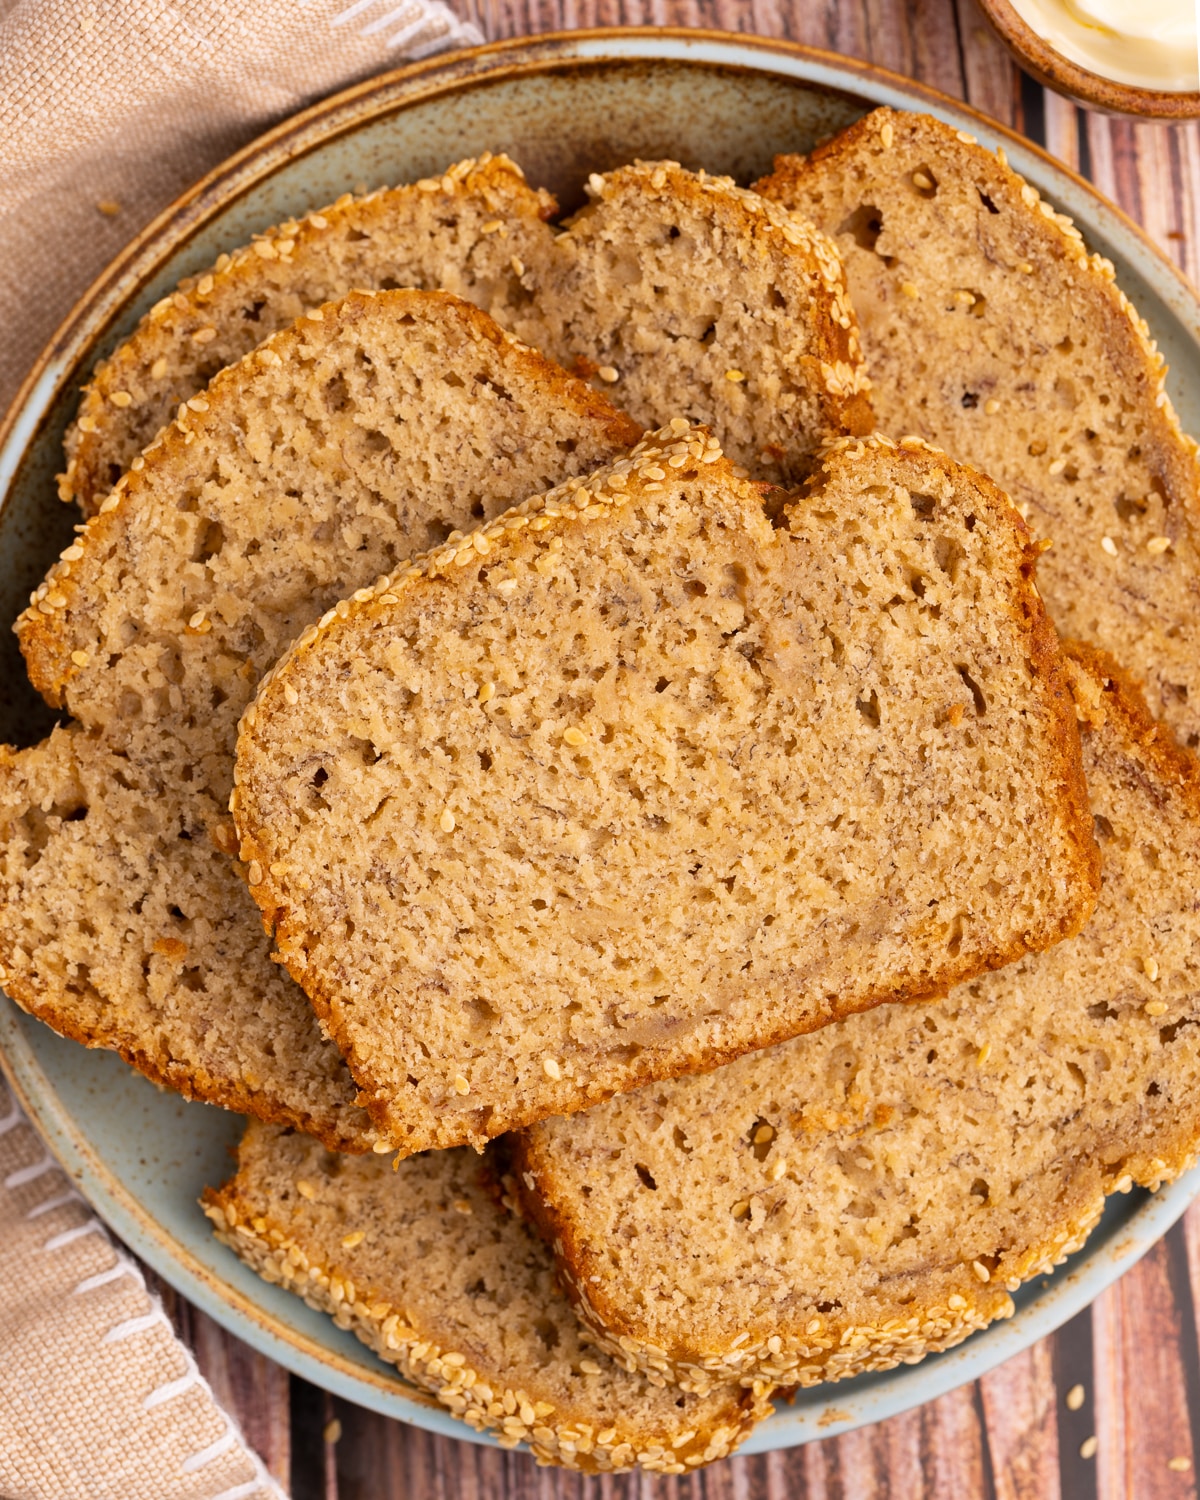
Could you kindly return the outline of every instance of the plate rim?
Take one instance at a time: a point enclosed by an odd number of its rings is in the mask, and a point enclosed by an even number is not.
[[[19,388],[0,426],[0,505],[56,400],[129,303],[193,235],[284,166],[373,121],[429,99],[509,78],[637,61],[690,63],[698,68],[789,77],[869,103],[887,94],[902,108],[920,107],[965,122],[1036,165],[1058,203],[1084,202],[1101,234],[1114,230],[1135,269],[1151,272],[1155,289],[1200,345],[1200,300],[1186,277],[1133,220],[1081,176],[1002,123],[941,91],[877,65],[788,40],[688,27],[598,27],[517,37],[443,54],[376,75],[305,108],[264,132],[186,189],[134,236],[73,304]],[[380,1362],[378,1376],[276,1319],[198,1261],[87,1151],[87,1144],[22,1035],[23,1014],[6,1004],[0,1012],[0,1063],[18,1099],[84,1193],[115,1231],[163,1277],[224,1327],[315,1384],[394,1418],[467,1441],[488,1442]],[[746,1454],[799,1445],[897,1415],[983,1374],[1064,1323],[1141,1257],[1200,1194],[1200,1168],[1195,1168],[1135,1210],[1125,1244],[1057,1273],[1053,1291],[1010,1324],[993,1323],[986,1333],[927,1363],[910,1397],[903,1387],[843,1395],[861,1404],[858,1412],[816,1420],[785,1408],[757,1430],[739,1451]],[[838,1411],[838,1385],[829,1385],[829,1411]]]

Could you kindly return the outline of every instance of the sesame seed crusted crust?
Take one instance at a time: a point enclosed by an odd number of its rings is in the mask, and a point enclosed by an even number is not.
[[[1077,937],[954,990],[936,1005],[880,1009],[719,1071],[613,1101],[583,1117],[542,1123],[514,1140],[513,1170],[524,1205],[556,1253],[563,1285],[598,1340],[631,1368],[655,1371],[693,1390],[730,1377],[808,1385],[918,1359],[1011,1312],[1009,1294],[1080,1247],[1102,1212],[1106,1194],[1170,1181],[1194,1163],[1199,1145],[1200,921],[1194,907],[1194,872],[1200,852],[1200,769],[1151,718],[1136,688],[1112,660],[1089,646],[1068,645],[1068,671],[1104,860],[1104,885],[1095,914]]]
[[[1165,388],[1166,366],[1143,319],[1116,283],[1112,263],[1088,250],[1077,228],[995,154],[931,117],[879,109],[803,158],[782,157],[756,190],[812,220],[835,237],[862,325],[878,423],[887,431],[917,433],[988,473],[1008,492],[1036,531],[1054,543],[1038,574],[1050,614],[1062,634],[1088,639],[1113,652],[1144,685],[1151,708],[1192,749],[1200,744],[1200,477],[1195,442],[1183,434]]]
[[[765,1392],[730,1388],[680,1402],[678,1392],[623,1369],[584,1343],[574,1315],[555,1285],[548,1253],[501,1201],[502,1190],[478,1156],[462,1149],[394,1164],[374,1158],[340,1160],[292,1132],[252,1124],[240,1147],[238,1173],[222,1190],[206,1192],[203,1204],[219,1238],[268,1281],[283,1285],[346,1328],[476,1431],[493,1431],[504,1448],[527,1443],[538,1462],[599,1473],[636,1467],[678,1475],[730,1454],[770,1407]]]
[[[172,417],[180,403],[197,394],[219,369],[236,361],[267,336],[292,324],[302,313],[350,290],[405,286],[446,289],[476,303],[518,333],[521,307],[529,299],[514,261],[535,263],[553,243],[547,223],[557,206],[549,194],[526,187],[521,169],[506,156],[486,154],[451,165],[443,175],[361,197],[344,194],[332,205],[267,230],[183,282],[149,311],[130,337],[95,368],[65,442],[68,464],[58,483],[62,500],[76,499],[86,515],[94,512],[132,461]]]
[[[322,1034],[307,1000],[271,958],[258,915],[234,866],[236,840],[227,810],[238,716],[261,673],[307,621],[342,593],[516,497],[628,449],[638,430],[601,396],[505,333],[485,313],[445,292],[354,293],[307,315],[218,376],[135,463],[43,583],[18,627],[35,684],[75,717],[70,732],[10,758],[0,771],[3,871],[0,883],[0,956],[16,996],[65,1033],[111,1047],[198,1097],[306,1128],[336,1147],[366,1149],[379,1142],[337,1050]]]
[[[762,489],[739,480],[711,437],[679,418],[612,466],[536,498],[331,608],[276,665],[241,720],[233,811],[250,886],[285,962],[341,1047],[381,1130],[407,1152],[482,1140],[546,1115],[566,1114],[656,1079],[700,1071],[882,1001],[924,997],[1076,931],[1094,904],[1098,873],[1074,717],[1054,639],[1030,576],[1038,549],[1000,491],[917,441],[846,440],[824,455],[808,492],[764,508]],[[1012,808],[1007,733],[1019,722],[1021,784],[1038,786],[1037,813]],[[902,831],[844,794],[878,779],[870,805],[909,808]],[[967,852],[954,806],[974,808]],[[343,745],[370,742],[369,771]],[[976,886],[976,836],[989,848]],[[850,845],[837,832],[848,815],[857,829]]]

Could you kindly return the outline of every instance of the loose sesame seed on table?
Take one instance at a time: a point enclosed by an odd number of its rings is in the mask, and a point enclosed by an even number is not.
[[[167,1308],[203,1371],[274,1473],[290,1477],[295,1500],[506,1500],[517,1496],[556,1500],[578,1496],[790,1500],[842,1497],[846,1500],[1067,1500],[1095,1496],[1111,1500],[1195,1496],[1200,1451],[1200,1337],[1194,1287],[1200,1288],[1200,1204],[1141,1261],[1067,1326],[977,1382],[874,1427],[771,1456],[731,1458],[685,1478],[638,1474],[593,1478],[536,1467],[527,1454],[472,1446],[391,1421],[320,1392],[241,1344],[163,1286]],[[1200,273],[1200,125],[1140,125],[1079,110],[1022,75],[991,34],[972,0],[839,0],[514,0],[457,0],[457,9],[490,40],[576,26],[654,24],[708,26],[783,37],[883,65],[958,97],[1033,138],[1116,200],[1194,280]]]

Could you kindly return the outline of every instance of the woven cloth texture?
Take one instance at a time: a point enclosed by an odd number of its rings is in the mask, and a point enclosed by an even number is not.
[[[0,412],[6,408],[34,360],[74,301],[114,255],[180,191],[270,124],[338,88],[414,57],[483,40],[476,29],[434,0],[0,0],[0,323]],[[19,1500],[282,1500],[283,1494],[217,1402],[139,1274],[74,1191],[0,1080],[0,1497]]]
[[[114,1245],[0,1082],[0,1495],[10,1500],[281,1500],[284,1494],[219,1405],[132,1261]]]
[[[439,0],[0,0],[0,296],[0,412],[6,409],[30,366],[76,298],[123,246],[182,190],[269,125],[348,83],[452,45],[480,42],[482,35]]]

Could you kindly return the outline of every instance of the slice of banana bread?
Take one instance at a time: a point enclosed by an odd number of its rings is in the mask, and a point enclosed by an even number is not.
[[[237,849],[228,815],[237,720],[264,669],[319,611],[409,555],[565,474],[581,473],[630,446],[638,430],[600,395],[505,335],[483,312],[449,294],[395,291],[352,295],[311,314],[217,377],[130,471],[43,584],[18,626],[35,683],[74,715],[74,725],[32,750],[6,755],[0,773],[0,962],[12,997],[67,1035],[119,1050],[139,1067],[195,1096],[310,1129],[337,1147],[371,1144],[351,1081],[300,993],[271,959],[259,918],[228,858]]]
[[[708,425],[728,456],[755,476],[786,484],[806,478],[817,449],[833,435],[866,433],[874,427],[857,327],[833,241],[778,206],[721,178],[665,162],[639,163],[588,179],[590,202],[555,240],[554,255],[532,265],[532,284],[544,330],[541,345],[566,365],[575,360],[648,429],[678,414]]]
[[[91,515],[135,457],[173,416],[179,403],[198,393],[218,371],[242,357],[269,335],[291,325],[303,313],[349,291],[409,287],[445,289],[479,305],[517,332],[530,295],[521,285],[522,265],[553,253],[553,231],[545,222],[557,208],[551,195],[528,188],[520,170],[508,157],[486,155],[451,166],[443,176],[357,198],[345,194],[332,206],[271,228],[183,283],[154,306],[129,337],[93,373],[65,442],[68,465],[58,484],[63,500],[75,499]]]
[[[783,157],[758,189],[836,236],[861,326],[879,423],[886,432],[919,434],[991,475],[1012,497],[1037,534],[1054,542],[1037,575],[1051,615],[1062,633],[1109,649],[1145,685],[1151,709],[1189,746],[1200,745],[1200,517],[1195,443],[1182,434],[1164,388],[1165,367],[1141,319],[1115,283],[1112,264],[1087,251],[1077,231],[997,156],[930,117],[880,109],[802,159]]]
[[[657,1078],[701,1070],[880,1002],[925,996],[1075,932],[1092,908],[1099,878],[1073,715],[1055,639],[1030,578],[1036,551],[1020,518],[991,482],[922,446],[849,439],[826,456],[810,491],[764,509],[763,488],[738,479],[713,440],[681,419],[616,465],[537,498],[328,612],[277,665],[242,719],[233,808],[250,885],[287,964],[336,1038],[381,1129],[406,1152],[482,1140],[550,1114],[568,1113]]]
[[[433,1153],[394,1165],[377,1157],[337,1157],[301,1134],[252,1122],[239,1148],[237,1175],[219,1191],[207,1191],[203,1204],[219,1238],[268,1281],[281,1284],[336,1320],[474,1429],[493,1431],[505,1448],[525,1441],[538,1460],[594,1473],[639,1467],[661,1473],[682,1474],[731,1452],[770,1408],[764,1395],[727,1385],[701,1397],[628,1372],[583,1342],[583,1331],[555,1281],[550,1254],[501,1200],[503,1188],[480,1157],[467,1149]]]
[[[1112,662],[1087,648],[1069,648],[1074,697],[1083,730],[1084,762],[1104,861],[1101,900],[1083,932],[1051,950],[957,988],[941,1003],[879,1009],[712,1073],[621,1097],[585,1115],[545,1122],[522,1135],[513,1160],[523,1196],[558,1253],[565,1282],[585,1320],[628,1365],[667,1374],[692,1389],[734,1377],[807,1385],[916,1360],[1013,1311],[1009,1293],[1077,1248],[1101,1213],[1106,1193],[1168,1181],[1193,1162],[1200,1142],[1200,919],[1195,874],[1200,865],[1200,783],[1195,760],[1177,749]]]

